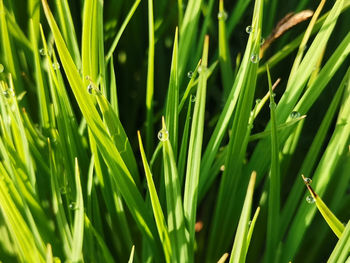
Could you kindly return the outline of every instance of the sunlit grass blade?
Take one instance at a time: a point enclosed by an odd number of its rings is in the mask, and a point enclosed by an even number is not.
[[[273,262],[275,257],[275,251],[278,244],[278,232],[275,230],[279,228],[280,220],[280,186],[280,176],[279,153],[279,146],[277,133],[276,112],[276,105],[273,94],[272,87],[271,78],[268,66],[267,67],[267,71],[269,87],[270,97],[270,106],[271,136],[271,164],[269,178],[268,208],[267,237],[266,251],[265,258],[265,262]]]
[[[197,90],[193,116],[192,120],[188,154],[184,195],[184,207],[185,217],[188,223],[188,230],[190,234],[190,242],[192,247],[194,244],[194,236],[195,232],[194,230],[196,218],[198,191],[198,185],[200,170],[201,156],[201,152],[203,141],[204,119],[206,97],[208,56],[209,42],[209,37],[207,36],[205,40],[201,64],[200,78]],[[189,248],[190,252],[193,248]]]
[[[313,168],[316,164],[316,160],[319,155],[326,136],[339,105],[344,89],[345,85],[350,73],[350,69],[349,69],[332,100],[331,104],[330,104],[322,122],[314,139],[312,145],[311,145],[298,174],[303,174],[307,177],[311,177],[311,173]],[[284,204],[281,214],[281,221],[285,223],[280,225],[280,232],[281,236],[283,236],[293,216],[303,192],[303,187],[297,180],[293,186],[287,199]]]
[[[315,187],[315,191],[320,195],[324,194],[331,179],[330,175],[334,173],[337,165],[339,163],[341,155],[348,146],[347,142],[350,135],[350,88],[349,83],[350,79],[348,79],[348,84],[345,90],[342,105],[338,117],[336,125],[331,138],[314,174],[313,179],[316,184]],[[316,210],[315,208],[309,208],[306,203],[302,203],[299,208],[289,229],[289,233],[294,233],[288,235],[284,245],[284,249],[282,252],[283,258],[280,260],[284,260],[287,258],[291,258],[294,256],[308,225],[310,224],[315,214]],[[307,217],[307,221],[303,220]]]
[[[313,200],[315,203],[319,211],[329,226],[338,238],[340,238],[345,228],[341,221],[334,215],[323,201],[320,196],[317,195],[306,178],[302,175],[302,178],[311,195]]]
[[[252,172],[247,190],[246,196],[244,202],[235,237],[233,247],[231,252],[230,263],[236,263],[245,262],[247,250],[248,244],[249,246],[248,234],[249,222],[251,214],[252,203],[256,176],[256,172]]]
[[[151,201],[153,212],[155,219],[160,239],[162,243],[165,256],[166,262],[172,262],[173,257],[173,253],[170,241],[167,225],[166,225],[164,216],[158,196],[155,185],[153,180],[151,171],[148,164],[142,142],[140,132],[138,132],[138,137],[140,150],[143,164],[145,172],[147,183]]]
[[[67,0],[62,0],[64,1],[55,1],[55,3],[57,7],[58,14],[62,32],[63,35],[68,48],[73,57],[74,61],[78,68],[81,68],[81,57],[80,55],[76,32],[73,21],[70,8]]]
[[[82,257],[82,251],[84,231],[84,205],[82,192],[80,180],[80,175],[78,161],[79,160],[75,159],[75,171],[76,193],[76,202],[70,204],[70,209],[74,210],[74,222],[72,240],[72,250],[70,258],[73,262],[81,261]]]
[[[230,95],[207,147],[203,160],[203,166],[201,167],[200,190],[202,185],[209,184],[213,181],[214,177],[209,171],[223,137],[225,129],[223,121],[228,121],[231,119],[229,109],[233,111],[235,104],[231,100],[237,90],[240,91],[236,109],[232,124],[228,147],[223,174],[221,178],[220,185],[209,236],[209,247],[207,251],[207,262],[215,260],[228,248],[231,236],[238,222],[239,212],[233,207],[240,206],[243,202],[244,194],[238,195],[240,185],[248,181],[241,176],[244,157],[252,125],[251,120],[251,111],[253,103],[256,84],[261,32],[261,28],[263,8],[262,1],[258,0],[255,3],[252,26],[252,32],[247,45],[247,49],[240,70],[238,74]],[[223,126],[219,127],[220,123]]]
[[[178,114],[179,96],[178,73],[178,27],[176,29],[173,48],[171,68],[170,75],[169,85],[166,104],[165,113],[166,126],[170,135],[170,140],[172,148],[173,148],[174,156],[177,156],[178,140]]]
[[[148,57],[147,76],[146,99],[146,140],[146,154],[150,156],[153,146],[153,139],[154,134],[153,119],[154,118],[153,114],[153,104],[154,82],[154,71],[155,49],[154,26],[153,4],[153,0],[148,0],[148,45],[149,43],[148,50]]]
[[[327,263],[331,263],[344,262],[349,255],[350,251],[350,222],[348,222],[337,244],[327,262]],[[350,258],[350,256],[347,261],[345,262],[348,262]]]
[[[277,106],[276,110],[277,122],[278,124],[286,121],[292,111],[297,111],[302,114],[305,114],[314,101],[310,100],[304,102],[307,107],[305,110],[295,106],[303,90],[308,79],[312,73],[313,69],[319,58],[323,53],[323,49],[326,45],[330,35],[331,34],[341,10],[343,4],[343,0],[337,0],[322,27],[312,43],[293,78],[290,81]],[[343,62],[350,50],[350,46],[348,40],[349,34],[343,39],[344,41],[338,47],[321,71],[318,77],[308,89],[305,93],[319,94],[317,90],[322,90],[339,67]],[[270,160],[266,158],[258,158],[258,155],[263,153],[270,152],[269,140],[261,140],[255,148],[254,152],[247,167],[247,173],[252,169],[256,169],[258,174],[263,175],[267,170]],[[286,136],[281,136],[280,143],[284,142],[287,137]],[[258,175],[257,182],[259,182],[262,178]]]
[[[174,253],[173,257],[172,262],[188,262],[189,260],[188,240],[186,240],[184,211],[183,210],[181,191],[179,179],[174,155],[170,141],[171,134],[169,134],[167,128],[165,124],[164,118],[162,118],[162,128],[159,133],[160,137],[159,137],[162,142],[163,148],[164,174],[164,178],[166,197],[168,221],[168,229],[173,252]]]
[[[230,92],[230,88],[232,87],[233,78],[233,74],[231,58],[230,52],[228,46],[228,37],[227,39],[225,20],[227,15],[224,9],[224,5],[223,0],[220,0],[219,5],[219,12],[218,16],[219,22],[218,21],[219,31],[219,59],[220,65],[221,77],[223,84],[224,90],[223,95],[223,97],[225,100]]]
[[[247,80],[251,81],[252,85],[255,81],[256,76],[251,80],[251,77],[255,75],[251,70],[251,68],[255,68],[256,64],[251,62],[251,58],[253,54],[259,54],[258,49],[259,44],[256,42],[260,31],[258,25],[259,17],[257,11],[254,12],[252,26],[255,30],[249,37],[242,63],[232,86],[231,91],[227,98],[225,105],[216,124],[215,128],[211,136],[204,153],[201,164],[201,176],[199,182],[199,195],[201,196],[205,194],[215,178],[216,177],[209,173],[218,150],[226,132],[230,120],[232,120],[232,115],[237,103],[238,98],[245,85]]]
[[[155,253],[157,252],[154,238],[155,228],[150,212],[146,208],[145,203],[132,178],[130,172],[123,161],[119,153],[115,147],[112,141],[109,137],[100,118],[96,109],[93,104],[92,99],[86,96],[86,91],[84,87],[83,82],[73,61],[66,47],[56,23],[46,1],[42,1],[46,17],[48,21],[54,36],[56,45],[60,55],[61,61],[72,89],[81,111],[95,138],[100,151],[110,169],[115,172],[115,176],[111,178],[116,184],[128,206],[130,211],[141,230],[150,242],[150,246],[153,248]]]

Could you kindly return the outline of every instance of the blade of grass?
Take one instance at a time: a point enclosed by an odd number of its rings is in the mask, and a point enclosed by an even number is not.
[[[207,78],[208,48],[209,50],[209,37],[206,36],[203,51],[198,87],[196,95],[196,99],[192,121],[187,163],[185,187],[184,194],[184,209],[185,217],[188,223],[188,229],[190,236],[190,242],[191,246],[194,246],[194,236],[195,232],[194,230],[196,218],[198,191],[198,185],[200,170],[201,152],[203,141],[204,119],[206,94]],[[189,251],[194,251],[190,246]]]
[[[148,44],[149,42],[148,51],[148,57],[147,76],[146,99],[146,155],[150,156],[153,146],[153,139],[154,134],[153,119],[154,118],[153,113],[153,104],[154,82],[154,62],[155,50],[154,27],[153,4],[153,0],[148,0]]]
[[[145,172],[147,183],[151,201],[153,211],[158,231],[160,239],[162,243],[165,256],[167,262],[172,262],[171,260],[173,257],[173,253],[168,230],[160,203],[152,176],[152,174],[147,161],[145,152],[143,146],[141,136],[139,131],[138,133],[138,137],[140,150],[143,164]]]
[[[160,132],[162,135],[161,139],[163,147],[164,173],[164,178],[166,198],[168,219],[168,228],[170,239],[172,245],[172,249],[174,253],[172,260],[172,262],[189,262],[188,240],[186,240],[185,225],[184,212],[182,204],[181,190],[180,185],[179,178],[177,170],[175,158],[169,138],[165,138],[170,135],[169,134],[163,117],[162,120],[162,129]]]
[[[339,239],[340,238],[345,228],[341,221],[335,216],[323,201],[319,195],[313,190],[310,184],[304,176],[305,175],[301,175],[304,182],[309,191],[312,196],[313,200],[314,200],[319,211],[329,226],[336,235]]]
[[[165,113],[166,125],[170,134],[170,141],[174,152],[174,156],[177,156],[178,140],[178,114],[179,96],[178,73],[178,29],[177,27],[175,33],[173,49],[169,85],[167,97]]]
[[[135,0],[134,4],[132,6],[129,11],[118,32],[110,48],[109,49],[105,58],[106,62],[107,62],[111,59],[114,52],[122,35],[125,30],[125,29],[135,12],[141,0]]]
[[[343,233],[340,238],[332,253],[327,262],[328,263],[345,262],[346,258],[349,254],[350,248],[350,223],[348,222]],[[347,262],[348,262],[350,258],[348,258]]]
[[[256,174],[255,172],[252,172],[243,206],[236,233],[229,263],[236,263],[245,262],[247,248],[249,244],[248,237],[248,233],[249,223],[251,212],[253,197]]]
[[[223,98],[226,99],[230,92],[230,88],[232,87],[233,78],[233,74],[231,58],[230,52],[228,48],[228,39],[226,33],[226,29],[225,20],[227,15],[224,9],[224,5],[223,0],[220,0],[219,5],[219,10],[218,17],[219,21],[218,25],[219,29],[219,61],[220,65],[221,77],[223,84],[224,91],[223,94]]]
[[[46,17],[55,38],[56,45],[58,49],[62,63],[68,79],[81,111],[87,122],[97,143],[98,147],[108,166],[118,177],[115,176],[111,178],[115,183],[128,206],[130,211],[143,234],[148,238],[150,244],[157,255],[156,243],[154,238],[155,228],[150,213],[146,207],[142,197],[135,184],[130,173],[122,159],[118,151],[113,144],[106,131],[96,109],[93,104],[92,99],[86,96],[83,82],[65,45],[56,23],[46,1],[47,0],[42,1]]]
[[[276,102],[275,104],[272,88],[271,78],[268,66],[267,67],[267,71],[269,87],[270,97],[270,109],[271,131],[271,164],[269,178],[268,210],[267,235],[267,241],[265,259],[264,257],[265,262],[274,262],[275,255],[275,251],[278,244],[278,233],[275,228],[279,228],[280,220],[280,178],[279,155],[279,146],[277,134],[276,111]]]

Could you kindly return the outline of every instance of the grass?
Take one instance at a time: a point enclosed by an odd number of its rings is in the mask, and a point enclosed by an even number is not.
[[[350,212],[350,65],[349,0],[321,1],[318,6],[310,1],[290,1],[286,4],[273,0],[238,1],[234,4],[222,0],[134,1],[96,1],[0,0],[0,262],[350,262]],[[298,12],[313,9],[313,16],[305,20],[292,15],[278,23],[288,12]],[[290,29],[281,36],[272,35],[284,28]]]

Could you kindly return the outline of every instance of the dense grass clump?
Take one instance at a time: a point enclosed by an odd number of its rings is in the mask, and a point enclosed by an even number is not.
[[[58,0],[0,0],[0,262],[265,262],[311,262],[350,263],[350,95],[350,0],[320,1],[237,0],[232,2],[221,0],[143,0],[83,0],[78,1]]]

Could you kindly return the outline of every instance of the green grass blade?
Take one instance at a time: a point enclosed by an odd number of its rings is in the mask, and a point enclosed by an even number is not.
[[[161,135],[160,140],[162,141],[163,149],[164,171],[164,178],[166,197],[168,220],[168,229],[174,255],[173,256],[172,262],[189,262],[189,258],[188,241],[186,240],[185,227],[184,211],[183,210],[181,192],[180,184],[174,155],[170,141],[171,136],[168,132],[167,128],[165,124],[164,118],[162,118],[162,128],[158,135]]]
[[[154,27],[153,3],[153,0],[148,0],[148,44],[149,42],[148,51],[148,59],[147,76],[146,99],[146,154],[150,156],[153,146],[153,139],[154,134],[153,119],[154,118],[153,113],[153,104],[154,82],[154,64],[155,50]]]
[[[173,48],[171,68],[170,75],[169,85],[166,104],[165,115],[166,125],[168,129],[170,136],[170,141],[174,152],[174,156],[177,156],[178,140],[178,114],[179,96],[178,73],[178,29],[176,29]]]
[[[119,30],[110,48],[107,53],[106,58],[105,57],[107,63],[110,59],[111,59],[114,52],[123,33],[124,32],[126,27],[134,14],[141,0],[135,0],[134,4],[133,4],[128,13]]]
[[[254,189],[256,176],[256,172],[252,172],[249,183],[241,214],[238,225],[236,233],[229,263],[236,263],[245,262],[247,247],[249,243],[248,240],[248,230],[249,226],[248,226],[250,218],[251,212]]]
[[[127,204],[134,218],[140,229],[149,240],[151,246],[155,249],[155,243],[154,236],[155,230],[151,216],[145,205],[144,201],[135,184],[130,173],[117,150],[108,135],[100,118],[96,109],[93,104],[92,99],[86,96],[86,91],[84,87],[83,82],[65,45],[56,23],[46,1],[42,1],[46,17],[51,27],[64,69],[80,109],[88,124],[96,141],[100,151],[108,166],[118,177],[114,176],[113,180],[116,184],[120,192]]]
[[[335,216],[323,201],[320,196],[317,195],[312,188],[306,178],[302,175],[303,180],[307,187],[312,197],[315,202],[318,209],[329,226],[336,235],[339,239],[340,238],[345,228],[341,221]]]
[[[277,134],[276,111],[276,105],[273,94],[270,73],[268,67],[267,68],[268,79],[269,85],[269,91],[271,95],[270,98],[270,109],[271,131],[271,165],[269,177],[268,211],[267,234],[267,242],[265,258],[265,262],[274,262],[275,252],[278,242],[278,233],[275,228],[279,228],[280,220],[280,178],[279,155],[279,146]]]
[[[78,161],[79,160],[75,159],[75,171],[76,193],[76,201],[74,204],[70,204],[70,208],[74,210],[74,222],[72,238],[72,250],[70,258],[73,262],[78,262],[82,260],[82,249],[83,245],[84,227],[84,206],[83,197],[80,180],[80,175]]]
[[[173,253],[170,241],[167,225],[166,226],[164,215],[160,203],[152,176],[152,174],[147,161],[141,138],[140,132],[138,132],[138,137],[140,150],[143,164],[145,172],[147,183],[151,201],[153,211],[158,231],[160,239],[162,243],[165,256],[167,262],[172,262],[171,260],[173,257]]]
[[[208,52],[209,46],[209,37],[206,37],[204,45],[201,65],[200,78],[196,95],[196,99],[192,121],[187,163],[185,188],[184,193],[184,207],[185,217],[188,222],[190,237],[190,242],[194,245],[194,229],[196,217],[198,190],[198,185],[200,170],[201,154],[204,124],[205,103],[206,97],[207,73]]]
[[[350,223],[348,222],[344,230],[344,231],[339,240],[327,262],[328,263],[345,262],[346,258],[349,255],[350,251]],[[349,257],[347,261],[348,262],[349,261]]]
[[[224,89],[223,96],[224,100],[228,95],[230,93],[230,89],[232,86],[233,78],[233,74],[231,58],[230,52],[228,48],[228,40],[226,32],[226,28],[225,21],[227,14],[225,13],[223,0],[220,0],[219,5],[219,11],[218,15],[219,23],[219,59],[221,75],[221,77],[223,84]]]
[[[219,191],[216,204],[212,226],[210,230],[209,245],[207,256],[208,261],[215,261],[227,248],[232,234],[238,221],[239,213],[234,207],[243,203],[243,200],[238,201],[237,192],[242,181],[241,172],[245,153],[249,138],[250,131],[252,126],[250,122],[251,118],[251,110],[253,102],[256,83],[261,33],[261,22],[263,9],[261,0],[256,0],[255,5],[253,19],[253,30],[247,45],[247,49],[251,49],[245,55],[241,66],[242,70],[247,70],[246,74],[238,73],[236,80],[241,82],[242,88],[240,93],[236,110],[233,120],[230,138],[225,163],[225,168],[221,178]],[[217,134],[215,130],[205,152],[209,154],[205,162],[212,162],[215,158],[219,142],[224,134]],[[201,172],[201,181],[202,185],[212,181],[214,176],[207,171],[209,163],[203,163],[206,165]],[[223,112],[219,120],[217,126],[220,122],[221,117],[228,118],[227,113]],[[225,127],[219,127],[217,131],[222,132]],[[232,103],[228,97],[228,101],[225,107]],[[217,148],[212,152],[208,150],[212,147]],[[243,199],[244,193],[240,198]],[[212,140],[213,144],[210,144]]]

